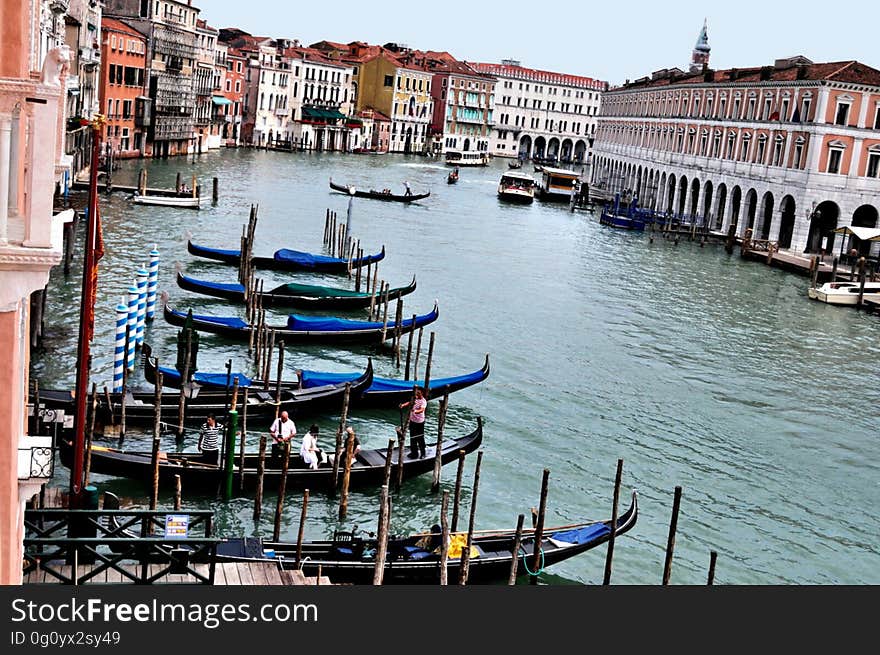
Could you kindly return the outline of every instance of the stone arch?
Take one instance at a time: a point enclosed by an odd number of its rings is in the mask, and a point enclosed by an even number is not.
[[[544,158],[546,151],[546,139],[542,136],[537,136],[534,141],[534,146],[533,157],[538,158]]]
[[[725,210],[727,209],[727,188],[726,184],[722,183],[718,185],[717,196],[717,206],[715,211],[714,226],[713,226],[715,230],[721,230],[723,226],[723,222],[725,214]]]
[[[470,143],[470,138],[467,137],[464,139],[462,151],[467,152],[470,150],[471,141]]]
[[[656,207],[665,207],[665,202],[667,194],[667,186],[666,171],[660,173],[659,180],[657,195],[657,200]]]
[[[731,210],[730,225],[733,225],[736,230],[740,221],[741,208],[742,204],[742,189],[737,185],[733,189],[731,193]]]
[[[876,228],[878,220],[878,210],[872,205],[866,204],[860,206],[854,211],[851,224],[854,227]],[[859,239],[857,237],[850,235],[847,247],[849,249],[856,248],[861,256],[869,256],[872,242]]]
[[[679,181],[678,194],[678,201],[676,210],[679,217],[682,217],[685,211],[686,205],[686,200],[688,188],[688,180],[686,176],[681,176]]]
[[[832,201],[822,201],[813,211],[810,217],[810,225],[806,245],[804,252],[819,253],[823,250],[827,253],[833,252],[834,238],[840,212],[838,205]]]
[[[794,229],[796,214],[796,204],[794,199],[790,194],[783,197],[780,206],[780,224],[777,238],[779,249],[790,248]]]
[[[571,162],[573,151],[573,144],[571,140],[566,138],[562,141],[560,153],[561,153],[561,161]]]
[[[559,157],[560,144],[558,138],[552,137],[549,141],[547,147],[547,157],[555,159]]]
[[[698,211],[700,196],[700,182],[698,178],[693,178],[691,186],[689,212],[692,221],[696,218]]]
[[[677,183],[676,176],[673,174],[669,174],[666,187],[666,212],[670,215],[674,210],[674,200]]]
[[[574,147],[574,159],[575,163],[583,163],[586,158],[587,145],[585,141],[579,139],[575,142]]]
[[[743,223],[741,236],[744,236],[747,229],[753,229],[753,238],[754,236],[755,219],[757,211],[757,191],[753,188],[747,192],[745,200],[746,209],[745,214],[746,219]]]
[[[714,190],[713,183],[709,180],[707,180],[704,185],[703,193],[702,212],[702,216],[701,225],[707,225],[707,222],[712,213],[712,202]]]
[[[531,157],[532,142],[532,138],[527,135],[523,135],[519,142],[519,153],[521,158],[525,159]]]
[[[772,222],[774,206],[774,198],[772,192],[767,191],[762,198],[762,220],[758,238],[765,240],[770,239],[770,234]]]

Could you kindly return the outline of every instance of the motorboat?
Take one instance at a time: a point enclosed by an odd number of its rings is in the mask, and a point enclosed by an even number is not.
[[[834,281],[825,283],[818,287],[808,289],[808,298],[831,304],[857,306],[859,299],[860,285],[859,281]],[[862,300],[880,302],[880,282],[865,281]]]
[[[535,180],[528,174],[517,171],[509,171],[502,174],[499,184],[497,193],[499,198],[503,200],[522,203],[530,203],[534,200],[535,186]]]

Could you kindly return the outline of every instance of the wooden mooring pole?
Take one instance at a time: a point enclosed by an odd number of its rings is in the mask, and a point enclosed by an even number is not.
[[[460,562],[461,566],[459,584],[463,586],[467,584],[467,580],[469,572],[470,554],[472,546],[479,485],[480,471],[483,451],[479,450],[477,454],[477,459],[474,476],[468,529],[465,549],[461,554]]]
[[[612,568],[612,562],[618,514],[619,496],[622,474],[623,460],[618,458],[613,496],[611,525],[613,526],[609,536],[603,585],[609,585],[610,583]]]
[[[511,560],[511,567],[507,585],[515,585],[517,576],[519,553],[521,547],[522,531],[524,520],[524,515],[519,513],[515,534]]]
[[[303,500],[300,520],[298,532],[295,560],[295,565],[299,566],[302,559],[302,546],[304,534],[304,528],[307,515],[307,511],[309,499],[309,489],[305,489],[303,493]]]
[[[458,462],[453,500],[453,508],[451,528],[451,532],[457,532],[458,527],[459,509],[461,495],[462,481],[466,454],[464,450],[459,450],[458,457]]]
[[[163,382],[163,375],[157,364],[154,399],[154,433],[152,446],[151,461],[152,479],[149,510],[155,510],[157,507],[159,476],[159,457],[161,426],[161,405]]]
[[[443,434],[447,413],[449,397],[447,392],[441,400],[438,419],[437,439],[435,453],[433,475],[431,491],[436,494],[439,491],[442,465],[442,450]],[[480,416],[477,420],[481,422]]]
[[[282,472],[280,481],[275,515],[273,537],[273,541],[279,541],[280,537],[281,524],[283,511],[283,506],[286,488],[287,476],[289,467],[290,453],[290,442],[289,440],[284,443],[284,453],[282,467]]]
[[[662,585],[668,585],[670,578],[677,525],[682,490],[681,486],[675,486],[673,508],[669,531],[662,581]]]
[[[390,515],[390,504],[389,489],[387,485],[382,485],[380,492],[380,503],[377,530],[377,550],[374,570],[373,585],[379,586],[382,585],[383,580],[388,539],[388,530]]]
[[[532,564],[529,582],[532,585],[537,585],[538,577],[542,569],[543,553],[541,547],[545,517],[547,496],[548,494],[548,485],[550,470],[544,469],[543,474],[540,501],[537,521],[534,534],[534,548],[532,558]]]
[[[710,561],[708,575],[706,584],[710,586],[714,584],[715,571],[717,556],[717,551],[710,551]]]
[[[258,464],[255,499],[253,517],[255,521],[259,520],[261,515],[264,484],[265,463],[267,444],[267,438],[265,434],[260,436],[259,448]]]

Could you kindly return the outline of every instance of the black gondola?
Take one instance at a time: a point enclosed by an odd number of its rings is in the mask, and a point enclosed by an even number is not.
[[[223,466],[203,462],[200,453],[179,453],[161,452],[159,458],[159,483],[173,485],[178,474],[188,494],[203,492],[215,492],[224,476]],[[90,468],[92,472],[147,481],[152,481],[152,453],[148,451],[128,451],[92,444],[90,456]],[[288,489],[332,489],[333,472],[332,454],[322,453],[320,466],[316,469],[309,468],[299,455],[299,443],[291,451],[286,485]],[[352,462],[350,470],[350,484],[351,488],[372,485],[382,485],[387,448],[361,449]],[[443,464],[458,460],[460,451],[467,453],[475,451],[482,443],[482,421],[478,416],[476,429],[466,436],[455,438],[444,437],[441,449],[441,460]],[[237,486],[243,476],[245,489],[254,489],[257,483],[259,455],[255,453],[245,454],[243,469],[238,452],[234,457],[234,479]],[[428,445],[425,458],[410,458],[405,454],[402,462],[404,480],[433,471],[437,443]],[[276,489],[282,475],[283,457],[276,453],[265,458],[264,488]],[[58,440],[62,464],[70,468],[73,458],[73,445],[68,435]],[[391,454],[392,472],[398,464],[399,448],[395,447]],[[345,468],[340,463],[339,472]]]
[[[297,542],[273,542],[251,537],[228,539],[218,545],[217,561],[231,562],[276,560],[286,569],[299,569],[307,576],[315,576],[319,570],[334,584],[371,584],[374,576],[377,541],[370,535],[362,537],[352,532],[337,533],[332,540],[304,541],[301,545],[301,561],[296,560]],[[523,529],[519,551],[514,554],[515,529],[474,532],[469,560],[467,583],[472,584],[505,582],[509,577],[513,556],[520,558],[517,569],[517,577],[527,577],[532,569],[535,543],[535,529]],[[440,579],[440,546],[442,537],[436,526],[431,532],[389,539],[383,574],[383,584],[437,584]],[[539,552],[539,566],[541,570],[606,543],[612,533],[612,519],[543,529]],[[461,566],[461,554],[466,546],[466,532],[451,534],[447,571],[448,580],[453,584],[459,581]],[[615,539],[632,529],[638,518],[637,492],[633,491],[630,506],[617,520]]]
[[[300,389],[283,386],[280,396],[280,407],[275,401],[276,389],[273,383],[268,390],[252,388],[248,396],[248,416],[260,420],[271,420],[282,410],[288,411],[291,417],[297,418],[327,412],[337,412],[341,409],[345,392],[345,382]],[[188,425],[201,424],[210,412],[221,420],[231,400],[225,388],[217,387],[210,389],[200,389],[186,400],[186,421]],[[129,391],[125,397],[126,425],[153,425],[155,418],[155,391]],[[66,413],[73,413],[75,408],[72,392],[53,390],[40,390],[40,400],[48,409],[64,409]],[[112,416],[119,417],[123,398],[122,393],[110,393],[109,398],[112,406],[108,408],[106,396],[97,395],[96,417],[103,423],[109,423]],[[350,380],[349,399],[356,399],[371,386],[373,379],[373,366],[370,358],[366,370],[355,380]],[[179,406],[179,393],[163,393],[161,400],[161,415],[168,421],[177,421]],[[152,368],[150,381],[155,382],[155,364],[150,362],[151,358],[147,356],[145,360]],[[243,395],[239,394],[238,403],[243,402]]]
[[[380,378],[374,376],[371,385],[359,395],[350,397],[350,406],[361,408],[385,408],[396,409],[401,403],[411,399],[413,385],[424,386],[424,380],[403,380]],[[432,400],[479,383],[488,378],[490,370],[489,355],[486,355],[485,363],[481,369],[459,376],[432,379],[427,399]],[[249,378],[240,373],[218,373],[196,372],[191,380],[202,389],[225,389],[228,380],[231,385],[237,380],[240,388],[263,389],[267,386],[264,380],[257,378]],[[353,380],[358,373],[335,373],[304,370],[297,370],[297,380],[281,380],[282,388],[309,388],[341,383]],[[181,386],[181,374],[177,369],[170,367],[158,367],[163,374],[163,386],[176,389]],[[151,384],[156,384],[156,363],[152,357],[146,356],[144,362],[144,379]],[[144,353],[149,356],[149,346],[144,344]],[[274,389],[275,382],[269,381],[269,388]]]
[[[307,285],[295,283],[285,283],[265,292],[255,294],[263,307],[285,307],[307,309],[329,309],[352,310],[368,307],[373,302],[377,302],[378,296],[368,293],[315,285]],[[245,303],[245,286],[237,283],[217,283],[189,277],[177,272],[177,283],[180,288],[204,295],[221,298],[241,303]],[[393,300],[413,292],[416,288],[415,276],[409,285],[388,290],[388,300]]]
[[[349,267],[354,268],[363,267],[382,260],[385,256],[384,244],[380,253],[353,258],[350,263],[348,259],[332,257],[287,249],[278,249],[272,257],[258,256],[251,257],[253,265],[258,268],[289,271],[307,271],[338,274],[348,274]],[[237,250],[213,248],[195,244],[190,240],[187,244],[188,252],[196,256],[238,266],[241,258],[241,251]]]
[[[318,342],[351,344],[355,343],[378,344],[395,336],[396,321],[360,321],[334,317],[306,316],[291,313],[285,326],[267,326],[268,331],[275,330],[276,339],[281,339],[288,343]],[[207,332],[242,341],[249,341],[251,330],[257,328],[236,317],[218,317],[202,315],[192,315],[192,327],[198,331]],[[430,313],[412,318],[401,320],[400,334],[405,334],[435,321],[440,316],[437,302]],[[185,327],[188,313],[177,311],[165,304],[163,311],[165,320],[172,325]]]
[[[430,191],[420,194],[394,194],[389,191],[363,190],[351,186],[336,184],[330,179],[330,186],[332,190],[361,198],[365,198],[389,201],[394,201],[408,203],[424,199],[431,195]]]
[[[447,183],[452,184],[456,183],[459,179],[459,172],[457,168],[450,172],[447,177]]]

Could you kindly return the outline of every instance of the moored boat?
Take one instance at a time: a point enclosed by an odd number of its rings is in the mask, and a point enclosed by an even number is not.
[[[366,308],[375,300],[374,294],[318,285],[310,285],[295,283],[285,283],[262,293],[255,293],[263,306],[320,309],[337,309],[348,310]],[[197,293],[243,303],[245,302],[245,286],[238,283],[220,283],[196,279],[177,272],[177,283],[179,287]],[[416,281],[414,276],[412,282],[405,286],[388,290],[388,300],[393,300],[413,292],[416,287]]]
[[[350,261],[344,258],[332,257],[288,249],[278,249],[272,257],[260,256],[252,256],[252,262],[256,268],[290,271],[308,271],[339,274],[347,273],[350,265],[353,268],[363,267],[382,260],[385,256],[385,249],[383,244],[381,252],[354,258]],[[190,240],[187,244],[188,252],[196,256],[228,264],[239,265],[241,257],[241,250],[213,248],[195,244]]]
[[[370,385],[358,394],[352,395],[350,401],[352,406],[363,408],[385,408],[396,409],[401,402],[410,400],[414,384],[424,388],[424,380],[405,380],[374,377]],[[267,389],[274,390],[277,382],[249,377],[239,372],[206,372],[196,371],[192,377],[192,382],[205,390],[223,390],[237,382],[240,388]],[[489,355],[487,354],[482,368],[462,375],[431,379],[426,400],[433,400],[480,383],[488,378],[490,371]],[[331,372],[299,369],[295,380],[281,380],[281,388],[306,389],[355,382],[361,374],[357,372]],[[174,367],[157,367],[154,358],[150,357],[149,345],[145,344],[144,379],[151,384],[155,384],[157,369],[163,373],[163,386],[170,388],[181,388],[181,373]]]
[[[205,462],[200,452],[177,453],[160,451],[158,463],[160,485],[174,485],[176,475],[188,493],[215,493],[225,474],[222,466]],[[128,450],[100,446],[92,443],[90,457],[90,470],[94,473],[102,473],[145,481],[152,480],[152,452]],[[332,452],[322,452],[318,469],[310,469],[298,454],[298,449],[291,451],[286,482],[287,488],[318,490],[334,488],[333,482],[334,469]],[[361,448],[351,463],[350,484],[352,488],[383,484],[388,446],[374,449]],[[469,454],[479,448],[483,439],[482,420],[478,416],[476,429],[463,437],[444,437],[440,450],[441,463],[446,464],[459,459],[459,450]],[[390,453],[391,465],[395,467],[402,463],[402,476],[407,479],[433,471],[437,447],[435,443],[427,445],[425,457],[398,459],[401,450],[395,446]],[[245,489],[255,489],[259,475],[259,454],[247,452],[242,459],[236,449],[233,460],[233,474],[236,486],[242,483]],[[265,488],[277,488],[283,473],[282,455],[266,453],[263,483]],[[69,467],[73,460],[73,445],[69,435],[58,439],[62,464]]]
[[[831,304],[855,306],[859,304],[860,282],[856,281],[833,281],[825,283],[818,287],[808,289],[808,298]],[[862,301],[880,302],[880,282],[865,281],[864,285]]]
[[[284,340],[287,344],[307,342],[379,344],[395,335],[396,321],[363,321],[335,317],[309,316],[290,314],[286,325],[266,326],[269,331],[275,331],[276,340]],[[250,341],[251,330],[256,330],[257,326],[249,324],[241,318],[203,315],[192,315],[192,328],[202,332],[207,332],[242,341]],[[427,314],[405,319],[400,322],[400,334],[405,334],[436,321],[439,315],[438,303],[435,302],[433,310]],[[184,327],[187,320],[187,313],[175,310],[166,304],[163,310],[165,320],[172,325]]]
[[[276,402],[276,389],[274,384],[269,390],[253,389],[248,398],[248,416],[262,420],[272,420],[279,411],[285,410],[296,417],[339,411],[342,407],[346,383],[350,381],[349,396],[356,399],[371,386],[373,379],[373,367],[370,359],[366,370],[359,373],[355,379],[303,388],[284,387],[280,391],[280,402]],[[125,395],[118,393],[96,396],[96,416],[102,424],[110,422],[112,417],[119,417],[124,398],[127,425],[153,425],[156,416],[155,391],[128,391]],[[198,388],[196,393],[190,393],[186,401],[186,425],[201,424],[209,413],[221,418],[229,408],[230,398],[224,386],[216,386],[212,388]],[[63,409],[67,413],[73,413],[75,409],[73,394],[68,391],[52,390],[40,390],[40,402],[50,409]],[[179,393],[163,393],[160,402],[161,416],[178,418]],[[155,383],[155,363],[150,363],[153,371],[151,382]],[[145,349],[146,361],[150,362],[149,351]],[[244,402],[241,395],[238,402]]]
[[[183,208],[200,209],[201,199],[199,196],[176,196],[154,195],[150,194],[142,195],[136,192],[130,199],[133,204],[176,207]]]
[[[377,540],[371,535],[361,536],[353,531],[336,533],[332,539],[303,542],[298,546],[301,557],[297,559],[297,542],[277,542],[248,537],[227,539],[217,547],[217,561],[232,562],[277,560],[283,568],[298,569],[308,576],[315,575],[319,570],[334,583],[372,584],[376,562]],[[507,582],[513,558],[522,558],[517,568],[517,577],[529,576],[537,535],[534,528],[526,528],[522,530],[519,548],[515,548],[516,533],[515,529],[482,530],[473,532],[469,554],[467,583],[471,584]],[[633,490],[629,508],[618,517],[616,523],[611,519],[543,528],[538,546],[540,569],[544,569],[608,542],[613,532],[615,540],[633,528],[638,520],[638,494]],[[383,573],[383,584],[437,584],[440,580],[442,534],[438,525],[428,532],[389,539]],[[448,543],[447,574],[451,584],[459,581],[462,564],[462,555],[467,545],[467,532],[451,533]]]
[[[527,204],[532,202],[534,198],[535,188],[535,181],[530,175],[516,171],[510,171],[502,174],[497,191],[498,197],[503,200]]]

